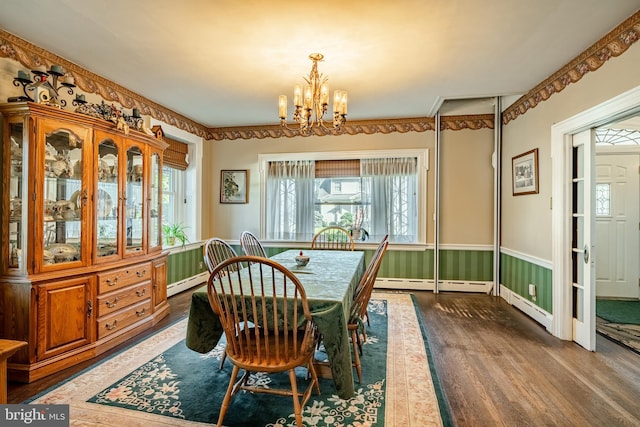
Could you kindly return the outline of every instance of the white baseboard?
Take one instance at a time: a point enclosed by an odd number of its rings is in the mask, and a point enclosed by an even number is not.
[[[378,289],[420,290],[434,290],[434,280],[424,279],[381,278],[377,278],[374,287]],[[439,281],[439,291],[452,291],[467,292],[490,293],[493,287],[493,282],[469,281]]]
[[[552,315],[521,296],[502,285],[500,288],[500,296],[507,302],[520,310],[545,327],[550,333],[552,324],[553,317]]]
[[[167,295],[170,296],[177,294],[181,292],[203,284],[207,282],[209,276],[209,272],[204,272],[199,274],[177,282],[167,285]]]

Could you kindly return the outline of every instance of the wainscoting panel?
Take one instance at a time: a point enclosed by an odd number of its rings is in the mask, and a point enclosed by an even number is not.
[[[501,285],[507,288],[512,292],[518,295],[524,300],[539,307],[546,312],[552,314],[552,270],[544,266],[539,265],[533,262],[503,253],[501,253]],[[531,284],[535,286],[536,295],[535,300],[529,293],[529,285]]]
[[[190,246],[183,249],[173,251],[168,258],[167,284],[173,284],[179,282],[207,271],[203,261],[203,250],[201,245],[196,246]]]

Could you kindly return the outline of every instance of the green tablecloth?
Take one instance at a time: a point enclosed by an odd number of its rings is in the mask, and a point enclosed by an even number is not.
[[[323,337],[323,341],[327,352],[337,394],[342,398],[351,398],[354,393],[354,385],[349,336],[347,325],[353,293],[365,269],[364,252],[358,251],[304,250],[304,254],[310,257],[309,265],[297,268],[294,257],[299,254],[300,250],[289,250],[270,257],[294,272],[305,288],[312,317]],[[208,301],[206,285],[193,292],[187,328],[186,344],[188,348],[201,353],[205,353],[213,349],[223,334],[219,319],[212,311]]]

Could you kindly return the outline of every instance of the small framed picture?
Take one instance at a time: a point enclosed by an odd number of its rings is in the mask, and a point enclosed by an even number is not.
[[[220,203],[225,203],[244,204],[248,203],[248,170],[222,170],[221,172]]]
[[[518,195],[535,194],[539,193],[538,166],[538,148],[532,150],[519,155],[512,158],[512,170],[513,192],[514,196]]]

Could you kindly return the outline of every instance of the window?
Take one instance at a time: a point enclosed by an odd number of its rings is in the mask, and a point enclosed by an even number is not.
[[[426,199],[426,176],[427,150],[400,150],[396,152],[369,152],[353,154],[347,157],[348,153],[323,154],[315,153],[303,158],[304,154],[276,155],[261,155],[264,188],[263,238],[270,240],[310,241],[316,232],[329,225],[339,225],[353,231],[354,238],[366,241],[378,242],[385,234],[389,234],[390,241],[397,243],[422,243],[426,240],[425,223],[418,219],[426,217],[423,206]],[[347,158],[335,158],[342,155]]]
[[[184,180],[185,172],[165,165],[162,170],[162,216],[163,224],[175,224],[184,222]]]
[[[611,183],[596,183],[596,216],[610,216],[611,198]]]

